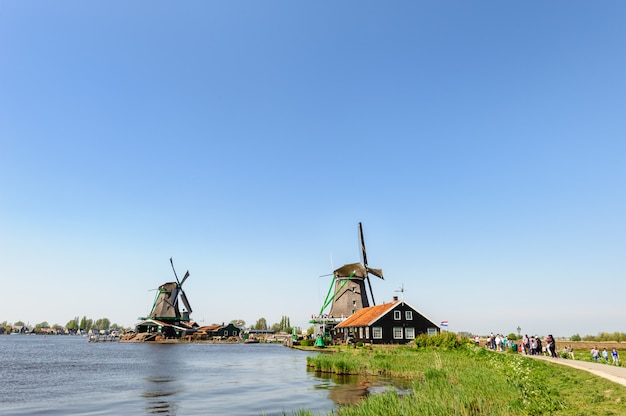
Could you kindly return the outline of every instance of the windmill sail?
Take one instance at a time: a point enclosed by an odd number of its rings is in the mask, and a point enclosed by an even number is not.
[[[361,247],[362,263],[353,263],[342,266],[333,272],[335,289],[332,298],[332,303],[329,315],[336,318],[346,317],[351,315],[361,309],[370,306],[365,280],[368,282],[369,292],[373,304],[375,304],[371,285],[369,277],[370,274],[383,279],[383,273],[382,269],[376,269],[368,267],[367,262],[367,257],[363,235],[362,223],[359,223],[359,238]]]
[[[185,293],[181,290],[181,298],[186,309],[190,314],[192,311]]]

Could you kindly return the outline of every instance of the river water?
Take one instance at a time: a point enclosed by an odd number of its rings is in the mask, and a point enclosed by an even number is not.
[[[381,392],[393,385],[390,380],[330,376],[324,377],[306,369],[306,356],[314,354],[272,344],[158,344],[103,342],[89,344],[83,336],[1,335],[0,340],[0,415],[136,415],[155,414],[178,415],[290,415],[300,409],[307,409],[316,414],[330,414],[338,405],[356,402],[369,394]]]

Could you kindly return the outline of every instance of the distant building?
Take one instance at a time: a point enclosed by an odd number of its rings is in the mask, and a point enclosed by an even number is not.
[[[374,344],[404,344],[410,342],[421,334],[435,335],[440,332],[440,327],[404,301],[399,301],[395,296],[393,302],[365,308],[356,312],[335,327],[332,332],[334,342],[360,342]]]
[[[222,325],[216,324],[198,327],[198,332],[209,337],[221,337],[225,338],[232,337],[239,337],[241,333],[241,329],[232,323],[225,325],[224,323],[220,324]]]

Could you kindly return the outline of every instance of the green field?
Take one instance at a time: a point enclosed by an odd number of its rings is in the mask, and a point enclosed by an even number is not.
[[[494,353],[483,348],[459,346],[453,347],[419,347],[368,347],[336,349],[334,353],[309,357],[308,364],[315,371],[345,374],[384,375],[412,380],[412,393],[400,396],[394,391],[373,395],[356,405],[341,407],[335,413],[340,416],[373,415],[591,415],[626,415],[626,387],[617,384],[580,370],[532,359],[513,353]],[[304,409],[296,414],[302,415],[312,415]]]

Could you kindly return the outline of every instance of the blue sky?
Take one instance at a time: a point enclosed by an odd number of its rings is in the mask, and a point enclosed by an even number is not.
[[[376,302],[388,301],[404,285],[406,301],[436,322],[449,320],[450,330],[480,333],[516,331],[563,336],[625,331],[626,247],[626,7],[621,1],[589,2],[324,2],[121,2],[2,2],[0,12],[0,264],[3,293],[0,320],[64,324],[75,316],[102,317],[129,327],[150,310],[156,286],[173,278],[168,259],[173,256],[179,274],[192,273],[185,286],[196,320],[207,324],[243,319],[250,325],[263,316],[271,325],[287,314],[294,325],[308,327],[308,319],[322,304],[333,267],[359,260],[357,222],[363,222],[370,266],[383,268],[386,280],[373,280]]]

